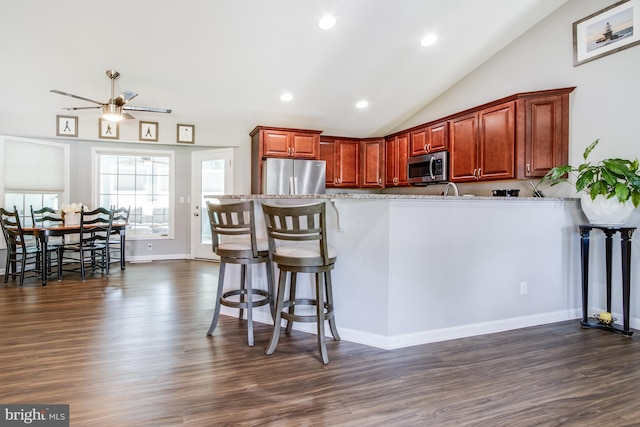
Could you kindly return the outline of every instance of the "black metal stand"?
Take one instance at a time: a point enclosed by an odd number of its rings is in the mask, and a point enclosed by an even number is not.
[[[597,328],[619,333],[629,337],[634,333],[629,328],[630,308],[630,282],[631,244],[631,240],[635,227],[600,226],[594,225],[583,225],[579,226],[581,238],[581,262],[582,284],[582,316],[581,325],[586,328]],[[605,233],[606,261],[606,279],[607,311],[611,312],[612,242],[612,236],[619,232],[621,239],[621,251],[623,311],[623,327],[612,323],[608,325],[596,320],[589,320],[587,317],[588,305],[588,290],[589,242],[590,233],[592,229],[598,229]]]

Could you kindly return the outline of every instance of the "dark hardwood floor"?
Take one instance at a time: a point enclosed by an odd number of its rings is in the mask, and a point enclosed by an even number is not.
[[[84,283],[71,273],[43,288],[36,279],[27,280],[23,289],[11,281],[0,289],[0,404],[70,404],[71,426],[223,426],[227,425],[326,426],[640,426],[640,347],[638,335],[630,338],[601,331],[581,329],[577,320],[501,333],[387,351],[343,341],[327,341],[330,363],[325,366],[320,362],[314,335],[293,331],[290,337],[283,334],[274,356],[264,356],[271,327],[256,323],[256,347],[247,347],[245,323],[224,315],[213,338],[205,335],[211,320],[218,265],[201,261],[170,261],[128,265],[126,272],[114,269],[109,277],[91,275]]]

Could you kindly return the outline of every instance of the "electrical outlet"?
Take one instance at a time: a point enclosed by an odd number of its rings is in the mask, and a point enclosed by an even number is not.
[[[527,294],[528,290],[528,284],[526,281],[522,281],[521,283],[520,281],[520,291],[521,295],[523,295]]]
[[[147,248],[150,252],[152,249],[152,245],[153,244],[149,243]]]

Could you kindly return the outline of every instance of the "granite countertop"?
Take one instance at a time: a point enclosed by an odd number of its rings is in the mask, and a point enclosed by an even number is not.
[[[411,194],[392,194],[370,193],[336,193],[334,194],[296,195],[272,195],[260,194],[238,195],[217,195],[205,196],[205,198],[230,199],[249,199],[253,200],[282,199],[316,199],[339,200],[448,200],[452,201],[465,200],[473,200],[514,201],[533,201],[537,202],[554,201],[579,201],[579,199],[573,198],[547,197],[501,197],[468,195],[456,196],[429,195]]]

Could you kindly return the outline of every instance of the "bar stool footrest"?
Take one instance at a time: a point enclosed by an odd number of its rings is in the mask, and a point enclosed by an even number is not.
[[[317,315],[313,314],[305,315],[299,315],[290,313],[286,311],[282,311],[280,316],[284,319],[290,321],[308,323],[317,322]],[[317,300],[313,299],[296,299],[292,300],[284,301],[283,306],[283,310],[290,307],[305,306],[317,306]],[[326,303],[324,304],[325,312],[322,320],[329,320],[334,318],[334,312],[333,305]]]
[[[219,302],[228,307],[246,309],[250,306],[248,301],[236,301],[228,299],[233,296],[241,296],[243,295],[247,297],[256,295],[263,298],[251,301],[251,307],[258,307],[269,304],[271,301],[271,297],[268,291],[260,289],[253,289],[250,295],[246,289],[235,289],[225,292]]]

